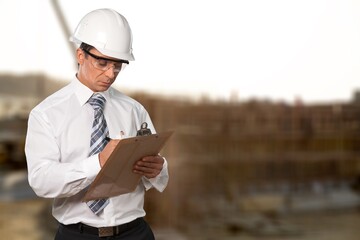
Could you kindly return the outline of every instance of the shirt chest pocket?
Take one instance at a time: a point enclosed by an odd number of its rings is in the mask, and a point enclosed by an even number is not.
[[[64,122],[64,126],[61,131],[59,136],[60,142],[60,146],[61,158],[63,162],[71,162],[76,161],[77,158],[83,158],[88,156],[90,149],[90,143],[92,127],[92,119],[86,116],[82,117],[83,116],[79,116],[71,119],[67,122]]]

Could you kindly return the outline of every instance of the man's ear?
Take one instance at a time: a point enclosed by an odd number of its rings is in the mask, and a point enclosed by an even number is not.
[[[84,53],[82,49],[78,48],[76,52],[76,56],[78,64],[82,65],[84,61],[85,58]]]

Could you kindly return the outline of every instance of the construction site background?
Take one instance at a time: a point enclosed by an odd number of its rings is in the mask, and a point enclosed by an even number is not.
[[[173,97],[140,93],[127,93],[143,104],[148,111],[158,131],[175,130],[175,134],[161,153],[169,160],[170,183],[164,193],[149,191],[146,196],[147,221],[153,226],[157,239],[312,239],[320,240],[357,239],[360,233],[356,223],[360,222],[359,204],[360,174],[360,94],[355,92],[352,101],[304,105],[300,100],[293,103],[259,100],[239,101],[235,95],[231,99],[220,101],[211,101],[205,97],[196,101],[179,96]],[[51,239],[57,226],[51,215],[51,201],[37,198],[27,184],[24,148],[28,114],[33,107],[47,96],[68,83],[49,79],[43,75],[10,75],[2,74],[0,80],[0,233],[8,239]]]

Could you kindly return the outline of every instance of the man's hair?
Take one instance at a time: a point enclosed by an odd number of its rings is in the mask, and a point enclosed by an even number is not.
[[[94,47],[90,45],[83,42],[82,42],[80,46],[80,49],[82,49],[89,52],[90,50],[94,48]],[[85,51],[84,54],[85,52],[85,57],[87,57],[87,53]]]
[[[93,47],[94,49],[94,47],[90,45],[83,42],[82,42],[79,48],[85,50],[84,53],[85,55],[86,60],[88,57],[88,55],[85,51],[90,51]],[[79,64],[78,62],[78,66],[79,68]]]

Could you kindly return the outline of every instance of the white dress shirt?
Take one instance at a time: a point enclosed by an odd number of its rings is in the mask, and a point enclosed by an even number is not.
[[[85,203],[81,201],[87,187],[91,184],[101,168],[99,163],[98,154],[88,157],[89,152],[94,110],[86,101],[93,95],[92,91],[75,78],[71,83],[47,98],[33,109],[29,116],[25,148],[28,168],[28,178],[30,185],[38,196],[49,198],[54,198],[53,209],[53,215],[60,223],[69,224],[81,222],[96,227],[122,225],[146,214],[143,208],[145,191],[153,187],[160,191],[164,190],[168,181],[168,172],[166,159],[162,171],[156,178],[148,179],[144,176],[134,192],[110,198],[110,202],[99,215],[95,215]],[[126,137],[135,136],[142,123],[146,121],[153,134],[155,129],[147,112],[142,105],[133,99],[112,88],[110,88],[105,92],[100,93],[106,98],[104,113],[111,138],[118,138],[121,132]]]

